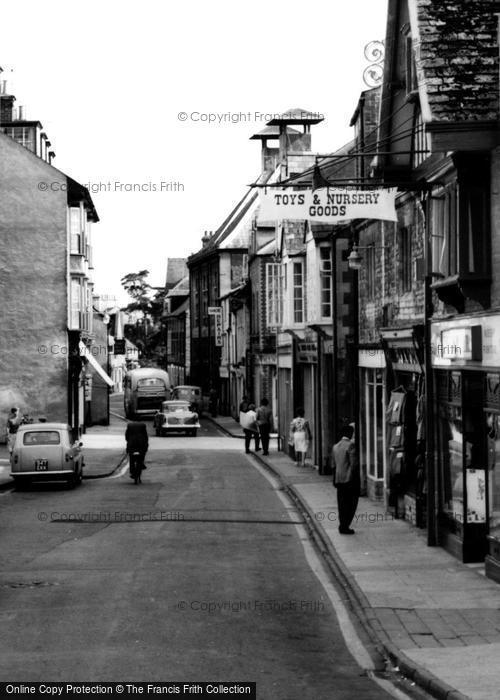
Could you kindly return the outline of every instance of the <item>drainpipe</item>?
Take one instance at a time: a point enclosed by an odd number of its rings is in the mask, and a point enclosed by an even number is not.
[[[434,422],[434,394],[431,337],[431,320],[433,312],[431,283],[433,279],[431,249],[431,236],[427,226],[430,202],[428,196],[423,203],[422,210],[424,218],[425,252],[425,266],[426,272],[424,286],[424,351],[425,373],[425,391],[426,453],[427,501],[427,546],[434,546],[438,545],[437,526],[437,481],[435,469]]]
[[[332,412],[333,434],[333,443],[337,443],[338,433],[338,341],[338,296],[337,263],[337,240],[332,232],[332,269],[333,273],[332,296],[332,315],[333,319],[332,336],[332,353],[333,395]]]

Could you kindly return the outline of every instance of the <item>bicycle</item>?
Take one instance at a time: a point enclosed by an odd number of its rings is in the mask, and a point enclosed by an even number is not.
[[[130,454],[129,461],[130,459],[130,475],[134,480],[134,484],[142,483],[141,478],[141,473],[143,469],[143,461],[141,453],[139,451],[135,451]]]

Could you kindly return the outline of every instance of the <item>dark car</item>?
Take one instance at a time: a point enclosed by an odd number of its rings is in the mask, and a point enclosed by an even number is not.
[[[200,415],[202,414],[204,407],[201,387],[192,385],[178,385],[172,389],[171,396],[172,399],[187,401],[191,404],[192,410],[196,412]]]

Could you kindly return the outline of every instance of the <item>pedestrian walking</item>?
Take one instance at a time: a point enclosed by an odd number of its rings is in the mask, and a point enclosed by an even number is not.
[[[12,454],[14,447],[17,432],[21,424],[23,419],[21,414],[19,408],[13,406],[10,411],[7,418],[6,428],[7,438],[7,445],[9,453]]]
[[[240,414],[240,422],[244,432],[245,438],[245,453],[250,453],[250,444],[253,437],[255,441],[255,451],[260,450],[259,441],[259,434],[257,421],[257,417],[254,404],[249,404],[247,411]]]
[[[269,407],[269,402],[267,398],[263,398],[259,407],[256,412],[256,416],[260,437],[262,443],[263,455],[266,456],[269,454],[269,449],[270,433],[272,432],[273,424],[272,410]]]
[[[247,412],[249,408],[249,402],[250,404],[248,397],[245,395],[243,395],[239,406],[240,422],[241,424],[241,414]]]
[[[216,417],[217,415],[217,411],[218,397],[217,392],[215,388],[211,387],[209,393],[209,410],[212,417]]]
[[[303,408],[298,408],[296,411],[296,417],[292,420],[290,425],[289,444],[293,445],[295,456],[295,465],[305,467],[306,465],[306,456],[309,448],[309,444],[312,439],[312,435],[308,420],[305,419],[305,412]]]
[[[333,483],[337,490],[337,501],[338,505],[339,529],[339,534],[354,534],[354,530],[350,526],[355,514],[358,503],[360,487],[359,470],[355,446],[353,439],[354,429],[352,425],[347,425],[342,428],[340,441],[335,444],[332,451]]]

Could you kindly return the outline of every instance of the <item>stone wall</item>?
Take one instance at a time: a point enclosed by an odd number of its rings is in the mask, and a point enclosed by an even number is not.
[[[373,221],[359,233],[359,246],[366,246],[373,243],[375,247],[375,293],[371,299],[368,293],[368,273],[366,263],[366,250],[360,250],[363,260],[359,274],[359,344],[378,343],[381,328],[395,328],[415,325],[423,322],[424,314],[424,283],[423,276],[419,276],[419,265],[424,256],[424,221],[420,205],[416,199],[407,198],[398,202],[398,222]],[[409,228],[411,233],[411,290],[403,291],[401,273],[403,262],[403,251],[400,243],[402,227]]]

